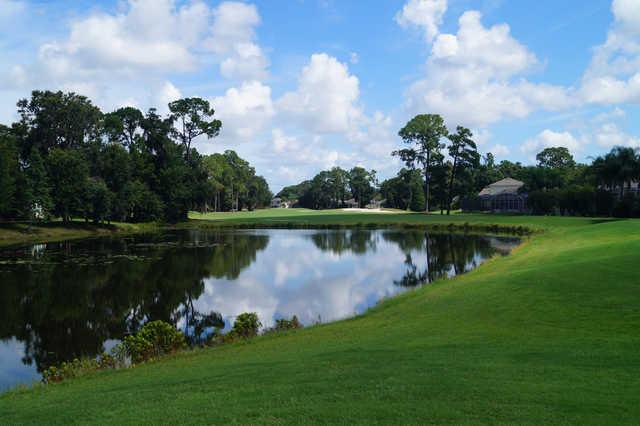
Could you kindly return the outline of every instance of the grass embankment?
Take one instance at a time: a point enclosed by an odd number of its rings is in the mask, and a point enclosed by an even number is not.
[[[158,226],[154,224],[136,224],[122,223],[102,224],[98,225],[81,221],[76,221],[66,224],[60,221],[32,224],[24,223],[0,223],[0,247],[13,245],[60,241],[67,240],[130,233],[150,231],[158,229]]]
[[[525,225],[545,229],[507,257],[494,259],[473,272],[390,299],[364,315],[348,320],[300,330],[281,335],[260,337],[249,342],[184,353],[173,358],[127,370],[105,372],[51,386],[0,395],[0,416],[4,423],[234,423],[291,423],[328,422],[351,423],[434,423],[603,424],[638,423],[640,415],[640,220],[602,221],[573,218],[537,218],[510,216],[459,215],[445,218],[429,215],[352,215],[342,214],[302,215],[287,220],[305,224],[405,223],[420,224],[450,223]],[[261,223],[282,218],[248,217],[233,220]]]

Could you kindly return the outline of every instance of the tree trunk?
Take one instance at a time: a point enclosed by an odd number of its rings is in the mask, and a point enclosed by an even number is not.
[[[448,188],[447,201],[447,214],[449,217],[451,208],[452,200],[452,192],[455,175],[457,166],[457,157],[454,157],[454,161]]]
[[[428,174],[428,168],[425,167],[425,187],[424,191],[425,195],[425,212],[429,213],[430,209],[430,204],[429,200],[430,196],[430,178]]]

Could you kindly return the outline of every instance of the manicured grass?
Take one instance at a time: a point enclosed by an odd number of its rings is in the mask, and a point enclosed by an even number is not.
[[[322,423],[401,424],[405,423],[638,424],[640,417],[640,221],[476,215],[398,215],[295,212],[296,216],[271,215],[265,211],[226,220],[259,224],[287,221],[302,224],[410,223],[415,224],[454,223],[524,225],[546,230],[533,236],[510,256],[493,259],[469,274],[403,294],[354,319],[298,330],[282,335],[260,337],[249,342],[190,352],[128,370],[110,371],[46,387],[0,395],[0,417],[3,423],[111,423],[115,424],[238,423]]]

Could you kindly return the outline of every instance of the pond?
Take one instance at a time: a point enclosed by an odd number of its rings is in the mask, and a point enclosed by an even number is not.
[[[265,327],[273,326],[276,319],[297,316],[304,325],[337,320],[361,313],[382,299],[435,280],[469,271],[496,254],[506,254],[519,243],[518,238],[431,233],[421,230],[378,229],[374,230],[187,230],[121,238],[105,238],[32,245],[25,247],[0,249],[0,390],[41,379],[39,372],[50,365],[82,356],[95,356],[112,347],[128,333],[134,332],[146,321],[159,319],[175,324],[195,342],[207,332],[212,324],[228,329],[237,315],[243,312],[256,312]]]

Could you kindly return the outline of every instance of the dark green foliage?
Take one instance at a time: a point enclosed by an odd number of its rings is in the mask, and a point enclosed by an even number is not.
[[[448,135],[448,131],[441,116],[433,114],[423,114],[416,116],[407,123],[398,133],[405,144],[409,145],[409,148],[404,149],[392,152],[392,155],[399,156],[409,169],[414,169],[417,165],[422,169],[424,180],[424,194],[426,202],[426,210],[430,211],[430,199],[431,175],[433,167],[437,164],[441,162],[440,151],[444,146],[440,141]]]
[[[14,217],[16,205],[16,198],[18,190],[19,167],[18,154],[16,147],[15,140],[6,128],[0,128],[0,218]]]
[[[280,319],[276,320],[276,324],[274,328],[275,331],[286,331],[286,330],[302,328],[303,327],[296,315],[294,315],[290,320],[285,318]]]
[[[474,169],[479,165],[480,159],[475,142],[471,139],[473,135],[469,129],[458,126],[455,134],[447,135],[450,142],[448,149],[449,155],[452,160],[449,182],[447,192],[447,214],[449,216],[454,195],[454,192],[460,196],[466,195],[473,190],[468,185],[469,179],[466,177],[472,175]]]
[[[54,383],[88,374],[100,370],[122,368],[129,365],[127,359],[133,364],[137,364],[179,351],[186,348],[186,340],[184,334],[168,323],[161,321],[152,321],[144,325],[137,333],[125,337],[124,341],[115,346],[109,354],[105,353],[96,358],[76,358],[69,362],[63,362],[57,366],[53,365],[43,370],[42,377],[43,384]]]
[[[288,201],[295,201],[300,199],[309,189],[311,185],[311,181],[306,180],[298,184],[284,187],[276,196]]]
[[[157,194],[150,190],[146,184],[138,180],[136,180],[126,184],[123,189],[122,195],[117,197],[114,204],[117,206],[124,205],[124,212],[123,220],[134,222],[141,222],[159,220],[163,218],[164,210],[163,204]]]
[[[248,338],[256,336],[258,334],[259,330],[262,325],[258,317],[258,315],[254,312],[249,313],[243,313],[237,316],[232,328],[229,334],[235,337],[244,338]]]
[[[206,177],[206,185],[200,189],[201,198],[199,207],[201,211],[236,211],[244,209],[252,210],[258,208],[263,208],[270,205],[272,194],[265,179],[255,174],[255,169],[245,160],[239,157],[235,151],[228,150],[221,154],[214,154],[202,157],[202,167]]]
[[[207,210],[211,203],[223,210],[264,207],[270,203],[271,195],[266,180],[256,175],[254,169],[232,151],[224,153],[224,165],[208,162],[191,146],[193,139],[200,136],[212,138],[218,135],[222,122],[213,118],[214,111],[206,100],[195,98],[182,99],[169,104],[170,115],[164,118],[153,109],[144,114],[131,106],[104,114],[85,97],[73,93],[34,91],[29,99],[23,99],[18,102],[19,121],[10,128],[0,126],[0,219],[46,219],[59,216],[66,223],[76,217],[96,222],[111,221],[145,221],[162,220],[173,222],[185,220],[190,209]],[[224,194],[219,197],[224,181]]]
[[[170,118],[175,124],[171,132],[181,143],[189,157],[193,139],[204,134],[209,138],[217,137],[222,125],[221,121],[213,118],[215,112],[210,106],[209,102],[200,98],[186,98],[174,101],[169,104],[169,109],[171,113]]]
[[[348,176],[349,187],[354,199],[358,203],[358,207],[362,208],[371,201],[375,193],[376,178],[376,174],[375,170],[369,171],[361,167],[354,167],[349,171]]]
[[[410,183],[412,196],[409,206],[409,210],[416,212],[424,211],[426,207],[426,202],[424,193],[422,190],[422,184],[419,179],[413,178]]]
[[[84,208],[85,212],[84,216],[86,220],[91,220],[95,223],[100,223],[111,217],[111,212],[114,196],[107,186],[104,181],[99,178],[88,178],[85,188]]]
[[[54,209],[54,214],[67,222],[75,215],[82,215],[84,207],[84,196],[89,175],[89,169],[88,164],[80,151],[69,149],[53,148],[47,158],[47,162],[48,176],[51,184]]]
[[[144,117],[141,111],[132,107],[125,107],[104,115],[104,129],[109,141],[119,143],[126,147],[131,147],[136,143]]]
[[[20,202],[20,216],[30,220],[35,219],[48,219],[53,211],[53,201],[51,191],[51,182],[48,175],[44,161],[38,150],[32,149],[30,155],[26,158],[23,168],[23,173],[21,177],[20,193],[21,197]]]
[[[30,99],[22,99],[17,104],[20,121],[14,125],[21,138],[22,153],[26,155],[30,153],[32,148],[36,148],[44,155],[53,148],[72,149],[80,148],[90,141],[97,141],[100,137],[102,112],[85,97],[74,93],[69,93],[45,91],[33,91]]]
[[[570,168],[575,167],[576,164],[572,156],[566,147],[551,147],[545,149],[536,155],[536,159],[540,167],[553,168]]]
[[[297,185],[284,188],[278,195],[287,200],[297,200],[300,207],[315,209],[328,209],[345,207],[348,199],[353,198],[358,207],[365,207],[375,196],[377,183],[375,170],[367,170],[361,167],[355,167],[348,171],[338,167],[334,167],[330,170],[322,171],[309,181],[305,181]]]
[[[162,321],[153,321],[144,325],[139,332],[133,335],[126,336],[123,343],[125,352],[135,364],[146,361],[167,354],[173,353],[186,347],[186,340],[184,334],[178,330],[172,325]]]

